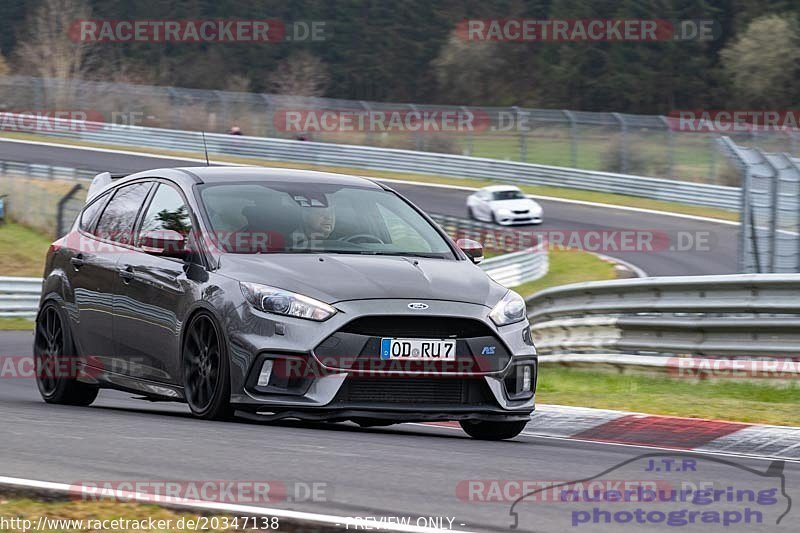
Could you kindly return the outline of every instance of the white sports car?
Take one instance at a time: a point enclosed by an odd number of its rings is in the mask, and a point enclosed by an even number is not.
[[[487,222],[493,222],[501,225],[522,224],[540,224],[542,220],[542,207],[535,201],[526,197],[517,186],[497,185],[483,188],[470,195],[467,199],[467,211],[470,218]]]

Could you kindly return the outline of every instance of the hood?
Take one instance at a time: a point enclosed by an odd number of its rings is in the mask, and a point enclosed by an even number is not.
[[[498,209],[521,210],[527,209],[535,211],[541,209],[538,203],[531,199],[525,198],[518,199],[500,200],[492,201],[491,204],[492,208],[496,210]]]
[[[372,299],[418,299],[442,300],[492,306],[504,295],[507,289],[493,281],[477,266],[468,261],[380,256],[332,254],[268,254],[256,255],[226,254],[221,257],[221,273],[237,280],[263,284],[302,294],[330,304],[347,300]]]

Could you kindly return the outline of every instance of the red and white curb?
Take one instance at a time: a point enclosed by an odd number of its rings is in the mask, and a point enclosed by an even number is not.
[[[522,435],[604,443],[731,455],[736,455],[793,460],[800,460],[800,427],[761,425],[726,421],[654,415],[621,411],[552,405],[538,405]],[[433,424],[453,428],[453,424]]]

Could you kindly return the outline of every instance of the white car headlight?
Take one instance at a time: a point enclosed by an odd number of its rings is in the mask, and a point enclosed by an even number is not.
[[[317,321],[325,321],[336,313],[336,309],[325,303],[303,295],[264,285],[254,283],[240,282],[241,291],[248,303],[258,310],[265,312]]]
[[[506,208],[499,208],[501,209],[497,209],[497,213],[500,215],[511,215],[511,210]]]
[[[509,290],[499,302],[494,307],[490,313],[489,316],[498,327],[520,321],[526,318],[526,304],[524,300],[520,295],[513,291]]]

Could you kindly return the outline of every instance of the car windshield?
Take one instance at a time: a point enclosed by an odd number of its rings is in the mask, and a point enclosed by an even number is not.
[[[227,252],[244,254],[263,253],[326,253],[409,256],[439,258],[455,258],[447,241],[425,218],[395,193],[378,188],[324,183],[268,182],[205,185],[200,190],[200,195],[218,246]]]
[[[495,201],[501,200],[520,199],[525,197],[519,190],[505,190],[503,191],[496,191],[492,193],[492,200]]]

